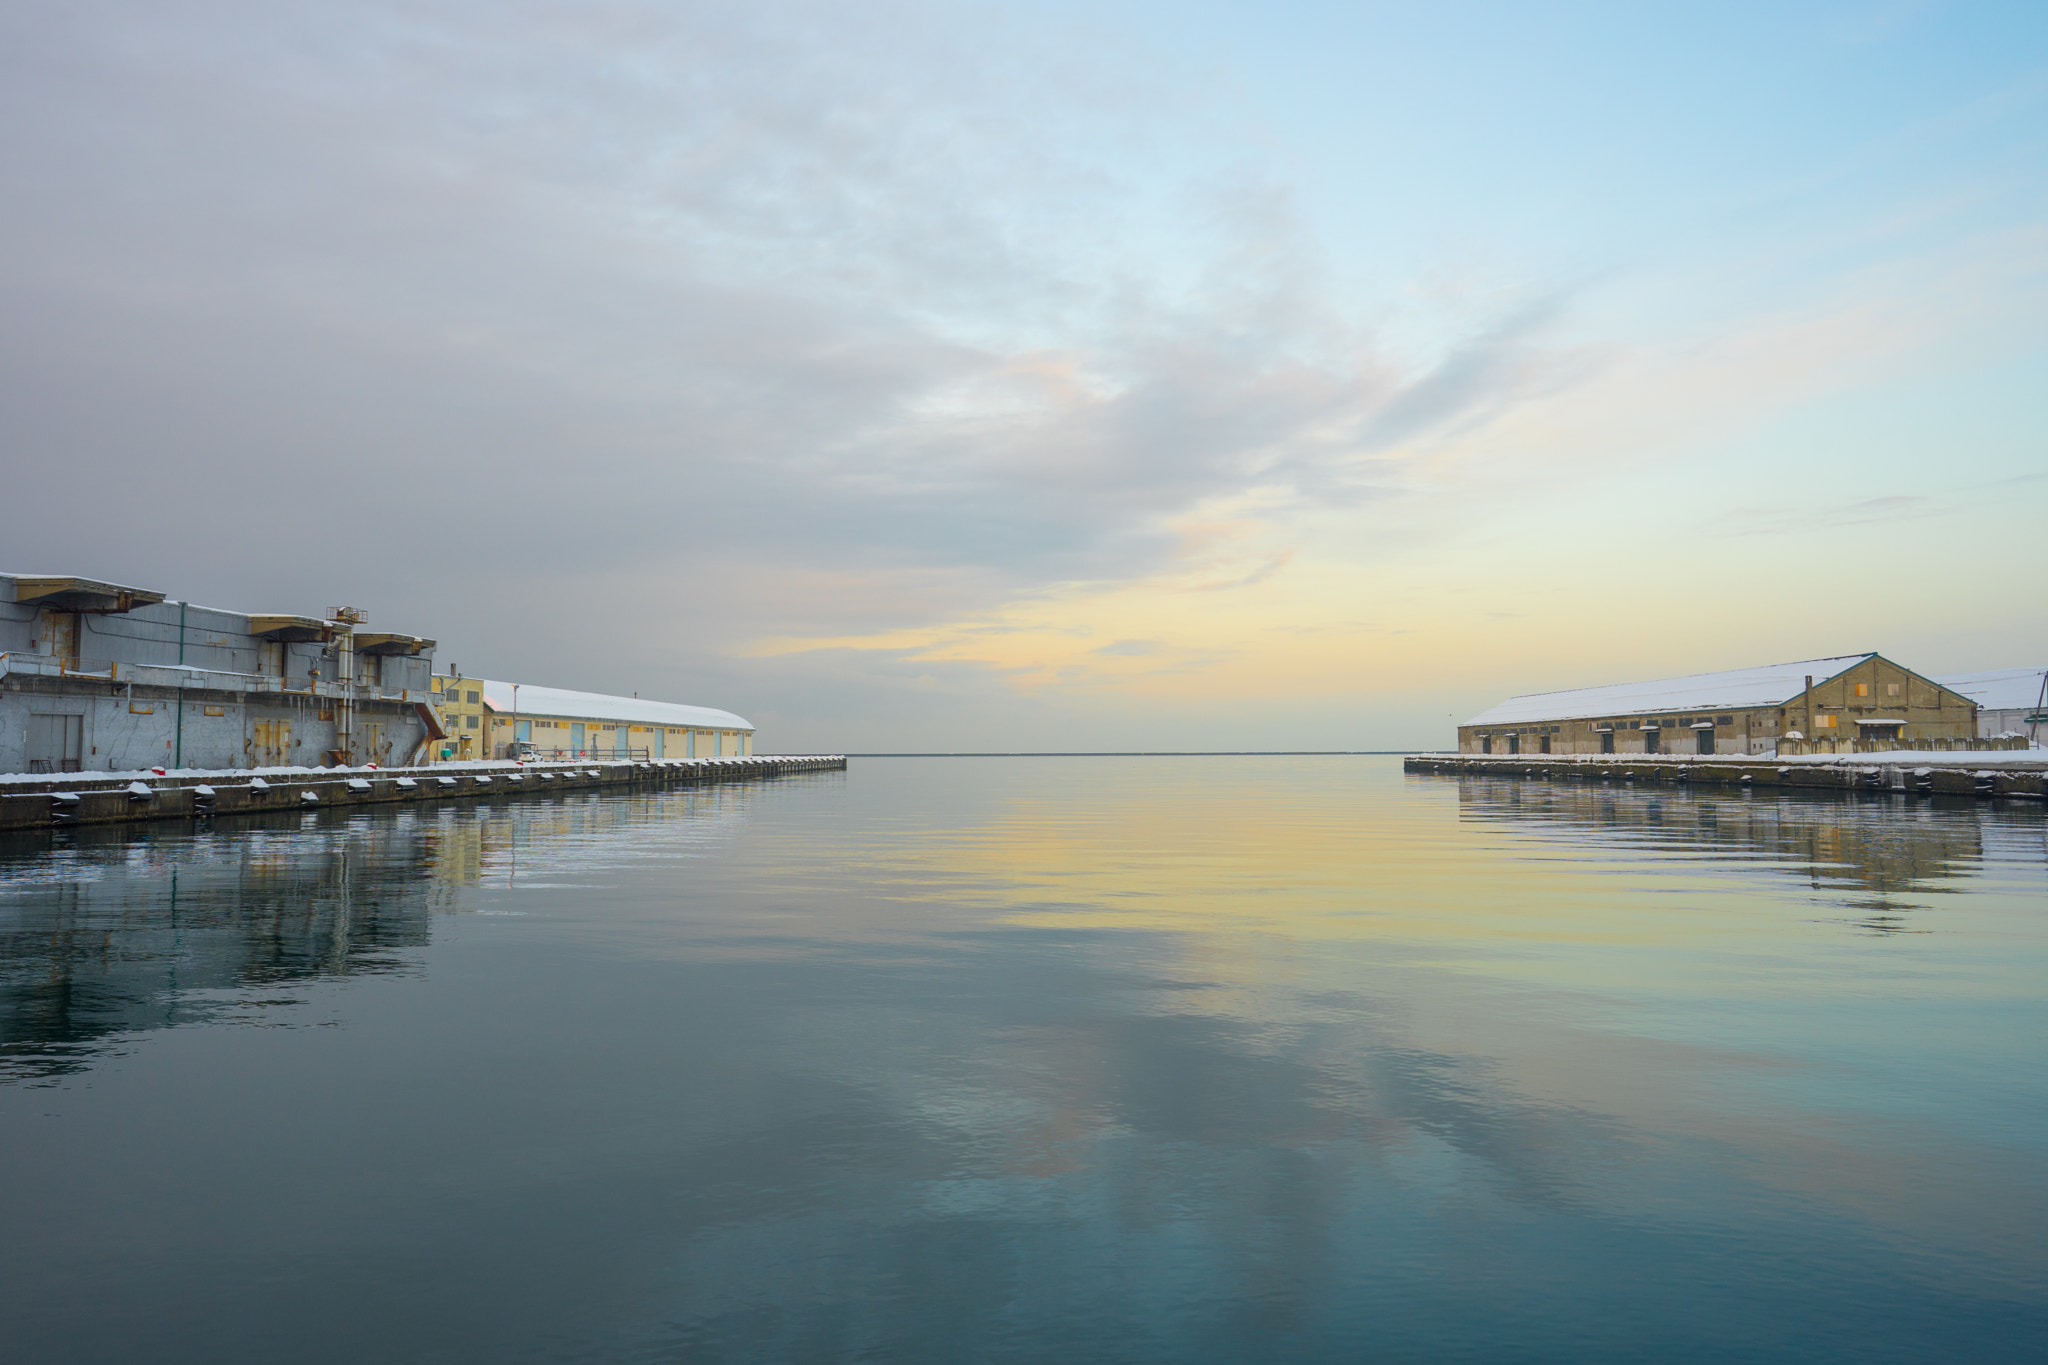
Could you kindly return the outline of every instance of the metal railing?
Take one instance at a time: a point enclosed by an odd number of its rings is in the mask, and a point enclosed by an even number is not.
[[[329,699],[397,701],[403,703],[428,700],[428,693],[358,682],[343,684],[332,679],[262,673],[246,674],[182,665],[112,661],[25,652],[0,652],[0,674],[70,678],[103,682],[118,681],[173,690],[184,689],[251,694],[260,693]]]
[[[108,680],[119,676],[119,665],[114,661],[12,651],[0,654],[0,672],[46,676],[67,676]]]

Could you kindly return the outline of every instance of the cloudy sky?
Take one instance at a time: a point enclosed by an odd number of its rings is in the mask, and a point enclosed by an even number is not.
[[[364,606],[377,626],[431,635],[466,673],[717,704],[751,716],[772,749],[1408,747],[1506,694],[1877,648],[1924,672],[2040,662],[2048,637],[2040,561],[2048,492],[2048,6],[1887,1],[1804,5],[1157,3],[1152,0],[592,0],[14,0],[0,14],[0,448],[9,493],[0,570],[83,572],[243,611]]]

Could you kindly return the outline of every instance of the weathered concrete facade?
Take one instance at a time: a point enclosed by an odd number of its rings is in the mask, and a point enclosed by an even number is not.
[[[1977,706],[1971,699],[1877,655],[1865,654],[1514,698],[1459,727],[1460,754],[1771,754],[1785,741],[1885,744],[1974,738]]]
[[[359,628],[359,619],[240,613],[169,600],[161,593],[75,577],[0,574],[0,772],[125,771],[157,766],[211,769],[407,762],[432,728],[422,706],[428,696],[433,641]]]

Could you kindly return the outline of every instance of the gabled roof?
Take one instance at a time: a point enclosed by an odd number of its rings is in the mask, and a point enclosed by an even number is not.
[[[1653,712],[1728,709],[1780,705],[1801,692],[1809,674],[1817,684],[1875,656],[1872,652],[1663,679],[1529,695],[1509,699],[1464,723],[1468,725],[1514,724],[1524,722],[1638,715]]]
[[[1980,671],[1975,673],[1944,676],[1932,680],[1944,687],[1968,697],[1982,708],[1989,710],[2032,709],[2041,702],[2043,677],[2048,670],[2039,666]]]
[[[753,731],[752,723],[730,712],[712,708],[519,684],[516,707],[519,715],[698,728]],[[496,712],[509,715],[514,709],[514,696],[511,683],[486,680],[480,682],[485,703]]]

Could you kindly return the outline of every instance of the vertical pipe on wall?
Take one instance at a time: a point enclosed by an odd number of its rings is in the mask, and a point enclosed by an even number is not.
[[[181,673],[181,685],[177,693],[173,769],[182,768],[182,723],[184,707],[182,680]],[[178,648],[178,664],[182,667],[185,661],[187,603],[181,600]]]

